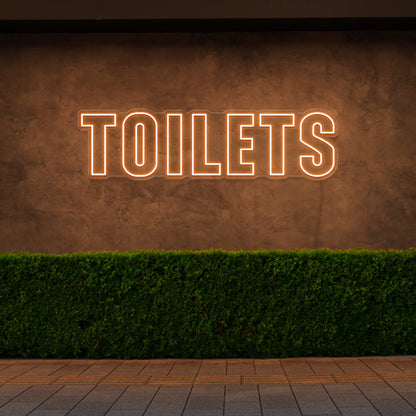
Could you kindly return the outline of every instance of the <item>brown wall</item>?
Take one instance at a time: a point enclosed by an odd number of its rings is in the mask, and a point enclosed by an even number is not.
[[[0,140],[0,203],[1,251],[58,252],[105,250],[224,248],[239,249],[324,247],[335,248],[406,248],[416,245],[416,32],[288,32],[284,33],[190,34],[2,35],[0,39],[0,104],[2,128]],[[122,114],[134,109],[147,109],[155,113],[173,109],[221,112],[228,110],[291,110],[299,114],[315,108],[323,109],[337,120],[338,167],[333,175],[323,180],[311,180],[304,177],[240,179],[168,179],[160,176],[146,180],[134,180],[126,176],[114,176],[107,179],[91,179],[88,174],[88,132],[78,128],[78,111],[83,110],[114,110]]]

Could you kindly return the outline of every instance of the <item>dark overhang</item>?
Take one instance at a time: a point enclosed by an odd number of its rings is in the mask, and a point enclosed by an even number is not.
[[[70,1],[32,0],[17,0],[3,4],[0,13],[0,32],[119,32],[232,31],[322,30],[385,29],[389,30],[416,29],[416,0],[411,0],[197,0],[154,0],[150,1],[136,0],[120,0],[116,1],[100,0],[74,0]]]

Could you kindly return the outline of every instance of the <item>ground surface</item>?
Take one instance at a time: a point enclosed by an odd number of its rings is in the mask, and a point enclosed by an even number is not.
[[[302,415],[385,416],[416,416],[416,357],[326,358],[253,360],[249,359],[205,360],[0,360],[0,416],[35,415],[41,416],[86,415],[131,416],[135,415],[158,416],[232,416],[298,416]]]

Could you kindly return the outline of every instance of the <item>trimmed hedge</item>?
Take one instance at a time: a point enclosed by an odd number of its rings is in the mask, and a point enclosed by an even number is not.
[[[56,255],[28,254],[0,254],[0,355],[16,357],[90,357],[145,358],[168,357],[277,357],[300,356],[348,356],[378,354],[416,354],[416,248],[405,251],[378,251],[358,250],[336,251],[323,249],[319,250],[229,252],[217,250],[194,252],[171,252],[145,251],[129,253],[99,253]]]

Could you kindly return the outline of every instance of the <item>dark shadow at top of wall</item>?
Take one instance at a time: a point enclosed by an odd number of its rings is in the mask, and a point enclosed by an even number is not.
[[[253,19],[119,19],[45,20],[0,20],[0,33],[132,33],[155,32],[255,32],[282,31],[311,31],[378,30],[416,30],[416,17],[401,17],[399,18],[315,18]]]

